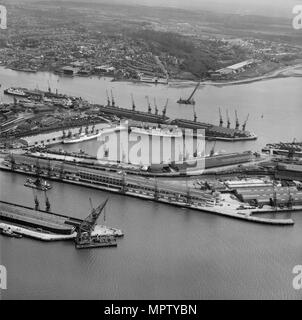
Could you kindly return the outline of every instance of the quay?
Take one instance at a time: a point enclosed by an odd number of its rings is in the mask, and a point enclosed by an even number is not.
[[[264,211],[275,212],[272,207],[266,206],[261,209],[251,208],[240,208],[241,202],[230,198],[230,194],[222,195],[217,194],[195,189],[190,189],[180,185],[172,185],[166,182],[148,179],[137,176],[133,177],[111,172],[101,172],[98,170],[86,168],[85,167],[62,164],[58,166],[51,166],[51,173],[48,166],[42,167],[40,163],[39,171],[41,176],[51,180],[83,186],[102,190],[138,198],[158,202],[183,208],[186,208],[237,219],[270,225],[288,226],[294,224],[293,219],[272,219],[254,216],[254,210],[258,213]],[[29,175],[36,175],[36,170],[33,165],[29,166],[19,163],[14,163],[10,166],[6,166],[1,163],[0,169],[13,172]],[[302,206],[297,208],[297,210],[302,210]]]

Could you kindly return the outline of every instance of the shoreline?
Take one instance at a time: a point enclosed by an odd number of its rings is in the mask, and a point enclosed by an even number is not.
[[[237,80],[228,80],[214,81],[208,80],[200,82],[200,86],[213,86],[220,87],[236,85],[240,85],[269,80],[284,78],[297,78],[302,77],[302,63],[297,64],[285,67],[282,67],[268,73],[255,77]],[[84,76],[76,74],[70,78],[110,78],[112,83],[113,82],[129,83],[141,85],[156,85],[154,86],[162,85],[172,87],[176,87],[183,88],[187,87],[196,86],[197,80],[176,79],[170,78],[167,83],[160,82],[156,83],[141,81],[137,79],[116,79],[112,76],[100,75],[94,75]],[[62,78],[69,77],[71,76],[60,74],[58,74],[53,71],[41,70],[20,70],[1,65],[5,69],[17,72],[28,73],[28,74],[47,73],[52,74]]]

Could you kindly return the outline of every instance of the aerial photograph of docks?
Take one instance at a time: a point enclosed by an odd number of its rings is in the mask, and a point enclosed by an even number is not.
[[[292,6],[279,1],[273,12],[268,9],[273,1],[246,1],[245,5],[239,5],[237,0],[217,1],[220,5],[207,1],[189,1],[185,4],[172,0],[164,4],[157,0],[75,1],[4,0],[1,10],[7,12],[7,25],[0,32],[0,300],[29,299],[167,300],[250,299],[301,299],[297,268],[302,263],[302,136],[301,121],[302,33],[293,28]]]

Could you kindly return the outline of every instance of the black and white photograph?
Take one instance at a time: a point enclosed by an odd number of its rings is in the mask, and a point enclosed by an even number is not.
[[[96,300],[103,303],[98,313],[106,319],[115,316],[129,318],[197,316],[203,312],[197,301],[222,300],[302,300],[302,0],[0,0],[0,300]],[[145,303],[141,308],[135,301]]]

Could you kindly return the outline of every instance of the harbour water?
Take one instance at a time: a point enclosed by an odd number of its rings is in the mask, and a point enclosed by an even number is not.
[[[274,227],[248,223],[199,212],[175,208],[160,204],[55,182],[49,194],[53,212],[84,218],[90,211],[89,196],[95,205],[110,197],[104,224],[122,229],[126,233],[117,248],[86,251],[76,251],[72,243],[42,243],[28,239],[15,239],[0,237],[0,264],[6,265],[8,272],[8,290],[2,292],[2,299],[20,298],[39,299],[79,298],[86,299],[193,299],[225,298],[302,299],[301,292],[293,290],[292,281],[294,276],[291,271],[295,265],[302,264],[302,211],[290,215],[297,223],[292,227]],[[260,137],[255,142],[225,143],[217,144],[216,150],[235,151],[252,149],[259,150],[265,143],[283,141],[302,140],[301,120],[302,78],[286,78],[235,86],[219,87],[206,87],[199,90],[195,98],[197,102],[196,109],[200,121],[219,122],[218,107],[228,108],[231,115],[237,107],[241,120],[251,113],[248,128]],[[93,102],[106,103],[105,89],[113,89],[118,105],[131,107],[130,94],[133,93],[139,109],[147,109],[145,95],[156,96],[158,105],[164,105],[166,98],[170,98],[169,117],[192,117],[192,106],[178,106],[176,102],[180,95],[184,96],[191,91],[192,87],[153,85],[112,82],[108,79],[72,78],[62,78],[46,73],[26,74],[0,68],[1,91],[10,86],[17,86],[46,89],[49,81],[52,88],[68,94],[79,95]],[[23,187],[26,176],[0,172],[0,199],[34,207],[33,190]],[[43,203],[43,193],[39,193],[40,202]],[[78,145],[74,148],[84,148]]]

